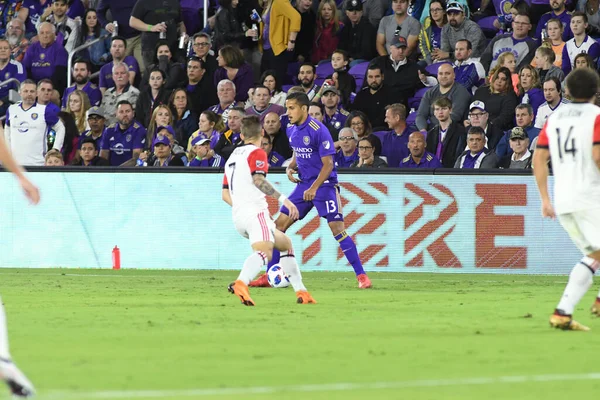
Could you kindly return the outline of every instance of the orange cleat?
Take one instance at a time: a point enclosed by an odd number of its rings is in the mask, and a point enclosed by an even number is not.
[[[560,315],[556,314],[551,315],[549,322],[551,327],[564,330],[585,331],[590,331],[590,328],[572,319],[572,315]]]
[[[600,300],[596,299],[596,300],[592,307],[591,308],[591,312],[592,314],[600,317]]]
[[[261,275],[256,279],[250,282],[249,287],[271,287],[270,283],[269,285],[267,274],[266,273]]]
[[[308,291],[297,291],[296,293],[297,299],[297,303],[300,304],[317,304],[317,301],[313,298],[312,297]]]
[[[365,289],[372,288],[372,284],[370,280],[366,274],[359,274],[357,277],[357,279],[359,283],[359,286],[358,284],[359,289]]]
[[[231,283],[228,287],[229,292],[236,295],[241,301],[243,305],[250,306],[256,305],[249,295],[249,291],[248,287],[245,283],[240,280],[236,280],[235,282]]]

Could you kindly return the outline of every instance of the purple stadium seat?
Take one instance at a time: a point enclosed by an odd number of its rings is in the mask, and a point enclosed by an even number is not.
[[[494,21],[499,17],[495,16],[490,16],[481,19],[477,22],[479,26],[480,26],[482,30],[486,30],[494,32],[498,32],[498,29],[493,25]]]
[[[354,80],[363,79],[367,70],[369,63],[370,62],[365,62],[356,65],[349,70],[349,73],[356,79]]]
[[[415,123],[416,121],[417,114],[416,112],[412,112],[407,116],[406,123],[407,125],[411,125]]]
[[[283,85],[282,88],[283,92],[287,93],[290,88],[294,86],[295,85]]]
[[[286,72],[286,76],[283,83],[286,84],[291,84],[291,85],[295,84],[297,80],[297,76],[299,71],[300,65],[298,62],[293,62],[288,64],[287,70]]]
[[[383,142],[384,136],[390,131],[377,131],[372,133],[376,136]]]
[[[321,64],[319,64],[316,68],[316,74],[318,78],[320,78],[324,79],[328,76],[333,74],[334,70],[332,64],[331,66],[331,62],[325,62]]]
[[[409,109],[418,109],[421,100],[424,96],[425,92],[430,89],[427,87],[425,88],[419,89],[415,94],[415,96],[408,99],[408,103]]]
[[[451,64],[448,62],[438,62],[440,63],[435,63],[427,66],[425,69],[428,74],[432,76],[437,76],[437,73],[440,66],[444,64]]]

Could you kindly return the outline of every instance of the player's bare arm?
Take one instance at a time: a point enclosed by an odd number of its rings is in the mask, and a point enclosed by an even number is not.
[[[305,191],[303,197],[305,201],[311,201],[316,197],[316,192],[321,185],[328,179],[332,172],[334,167],[333,156],[325,156],[321,158],[323,165],[316,180],[313,183],[310,188]]]
[[[592,157],[597,167],[600,169],[600,145],[594,145],[592,149]]]
[[[22,168],[20,167],[12,156],[8,148],[4,139],[5,136],[3,124],[0,124],[0,161],[5,169],[13,173],[17,178],[26,196],[32,204],[37,204],[40,199],[39,191],[37,187],[27,179]]]
[[[289,180],[293,183],[299,183],[301,180],[294,176],[295,172],[296,174],[297,168],[296,156],[294,153],[292,159],[286,170],[286,173]]]
[[[223,201],[227,203],[230,207],[231,206],[233,205],[230,193],[228,188],[223,188],[222,191],[222,197]]]
[[[299,216],[299,213],[296,206],[288,200],[286,196],[278,192],[263,175],[257,174],[253,175],[254,186],[259,189],[263,193],[268,196],[281,200],[288,209],[290,213],[289,216],[292,220],[297,220]]]
[[[549,195],[547,182],[549,174],[548,166],[548,162],[550,158],[550,153],[548,149],[537,147],[533,155],[533,169],[538,189],[542,202],[542,217],[556,218]]]

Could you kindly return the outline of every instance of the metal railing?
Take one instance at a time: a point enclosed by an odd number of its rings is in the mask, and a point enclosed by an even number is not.
[[[205,0],[203,1],[204,7],[203,14],[204,28],[206,28],[208,21],[208,14],[209,0]]]
[[[108,33],[101,36],[89,42],[87,42],[74,49],[68,56],[67,75],[68,73],[67,80],[67,87],[71,87],[72,74],[71,69],[72,71],[72,65],[73,57],[80,51],[88,48],[95,44],[108,38],[112,36],[112,34]]]

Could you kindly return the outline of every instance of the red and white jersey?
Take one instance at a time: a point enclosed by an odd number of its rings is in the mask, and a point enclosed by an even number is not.
[[[537,147],[549,149],[551,157],[553,174],[555,178],[554,185],[554,206],[557,214],[563,214],[596,208],[600,208],[600,172],[592,157],[592,149],[594,145],[600,145],[600,108],[590,103],[571,103],[563,105],[549,117],[539,135]]]
[[[268,205],[266,199],[266,195],[262,192],[254,185],[253,174],[261,174],[266,176],[268,171],[268,164],[267,155],[263,149],[251,144],[246,144],[236,148],[226,162],[225,167],[225,173],[223,181],[223,187],[228,189],[233,203],[232,210],[234,219],[239,218],[243,218],[255,216],[259,213],[268,209]]]

